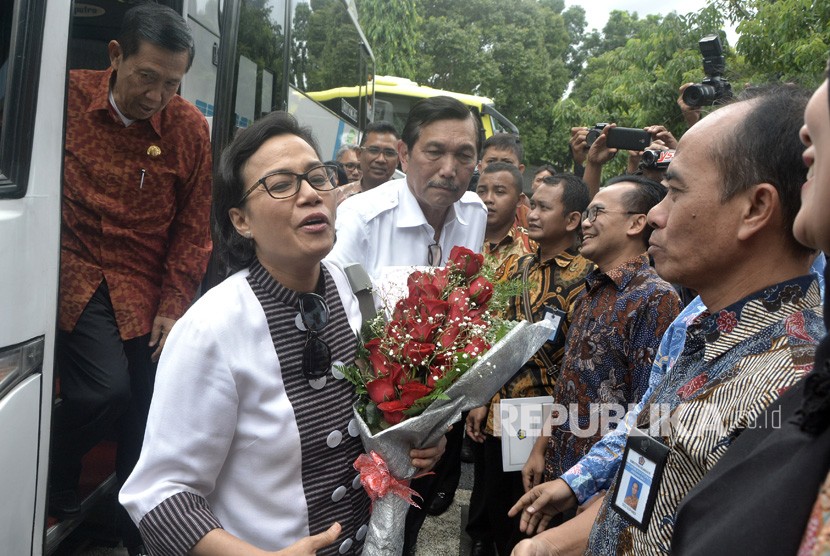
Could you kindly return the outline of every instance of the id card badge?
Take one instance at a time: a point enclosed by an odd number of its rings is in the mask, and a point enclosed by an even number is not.
[[[611,507],[625,519],[643,531],[647,529],[668,455],[669,449],[666,445],[650,436],[645,432],[637,428],[632,428],[629,434],[611,501]]]
[[[547,306],[544,306],[544,314],[543,319],[549,322],[553,325],[553,330],[548,339],[550,341],[554,341],[560,331],[562,321],[566,315],[566,313],[560,309]]]

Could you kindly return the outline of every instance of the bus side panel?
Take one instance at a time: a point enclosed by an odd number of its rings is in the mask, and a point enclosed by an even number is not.
[[[192,66],[183,79],[181,90],[181,95],[196,106],[205,116],[212,127],[215,104],[214,99],[217,74],[217,67],[215,63],[215,58],[218,54],[219,37],[214,20],[196,12],[189,12],[188,17],[188,24],[193,34],[196,50]]]
[[[4,424],[0,429],[0,446],[12,448],[0,451],[0,468],[2,472],[0,487],[0,535],[3,553],[23,555],[40,552],[40,537],[34,537],[36,526],[34,518],[37,483],[39,423],[42,377],[35,374],[19,384],[0,400],[0,423]]]
[[[303,94],[291,87],[289,92],[288,107],[288,112],[296,116],[302,125],[311,127],[315,137],[319,144],[323,161],[334,159],[338,148],[344,144],[358,144],[359,138],[357,128],[342,121],[330,111]]]
[[[33,152],[25,198],[0,200],[0,306],[0,349],[44,336],[42,373],[24,381],[4,397],[0,428],[16,437],[0,439],[0,452],[21,460],[10,466],[4,460],[0,465],[0,497],[4,511],[13,512],[15,527],[4,513],[4,528],[0,530],[0,552],[7,554],[42,554],[47,501],[48,456],[53,389],[53,361],[57,308],[60,229],[60,208],[64,131],[64,99],[66,84],[67,50],[72,2],[54,0],[47,2],[35,122],[33,133]],[[31,496],[28,503],[14,504],[5,495],[10,491]],[[9,550],[10,546],[22,546],[22,550]],[[32,482],[36,491],[30,493]]]

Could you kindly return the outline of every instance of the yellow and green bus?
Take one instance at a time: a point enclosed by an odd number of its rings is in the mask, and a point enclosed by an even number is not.
[[[401,132],[413,104],[423,98],[445,95],[456,98],[469,107],[481,119],[481,128],[485,139],[498,132],[505,132],[519,135],[518,128],[495,108],[493,100],[486,97],[443,90],[421,85],[409,79],[391,76],[376,76],[365,85],[349,87],[339,87],[320,91],[306,92],[307,96],[330,109],[341,118],[352,120],[355,125],[361,128],[358,108],[366,96],[371,100],[367,117],[373,121],[385,121],[392,124]]]

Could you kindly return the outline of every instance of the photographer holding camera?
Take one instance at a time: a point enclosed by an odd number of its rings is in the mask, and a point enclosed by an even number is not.
[[[665,168],[658,165],[644,167],[640,164],[642,155],[646,151],[659,151],[676,148],[677,140],[663,125],[652,125],[642,129],[626,128],[618,128],[615,123],[607,124],[597,124],[590,129],[586,128],[585,141],[589,146],[585,160],[585,172],[583,178],[588,186],[591,197],[599,190],[601,179],[602,167],[614,158],[619,150],[627,150],[629,155],[627,173],[632,174],[642,173],[653,180],[660,181]],[[612,137],[609,143],[609,133]],[[636,149],[641,144],[642,148]],[[659,153],[655,156],[659,159]]]

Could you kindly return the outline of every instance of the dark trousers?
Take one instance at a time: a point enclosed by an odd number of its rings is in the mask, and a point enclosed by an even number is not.
[[[461,461],[460,457],[464,426],[463,420],[454,424],[452,430],[446,434],[447,441],[444,454],[434,469],[434,474],[412,481],[410,486],[423,497],[423,503],[419,503],[420,508],[410,507],[406,518],[405,531],[404,554],[408,554],[409,550],[415,546],[418,534],[427,516],[426,508],[430,506],[438,492],[445,492],[452,497],[457,487],[460,479],[461,469]]]
[[[120,337],[106,282],[102,282],[84,310],[73,332],[58,332],[56,347],[56,361],[61,383],[61,402],[56,408],[53,416],[50,464],[50,487],[53,491],[77,489],[81,471],[81,460],[86,453],[114,430],[117,437],[116,476],[120,487],[132,471],[139,457],[155,378],[156,364],[151,361],[152,349],[148,346],[149,335],[124,341]],[[142,543],[137,530],[121,507],[118,522],[126,547]]]
[[[519,531],[520,515],[513,518],[508,517],[507,512],[524,493],[521,471],[504,472],[502,465],[501,439],[487,435],[483,444],[474,443],[474,483],[471,496],[468,520],[466,531],[473,540],[490,541],[494,542],[500,556],[508,556],[517,543],[526,536]]]

